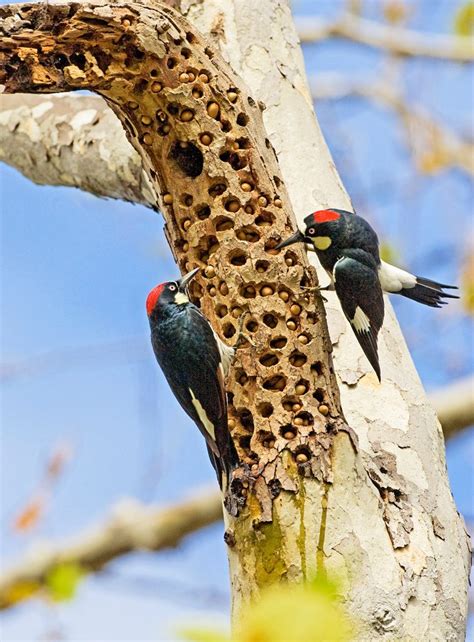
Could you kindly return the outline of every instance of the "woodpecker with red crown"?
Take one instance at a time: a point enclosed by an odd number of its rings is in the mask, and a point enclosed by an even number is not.
[[[322,266],[328,273],[344,312],[364,352],[380,380],[381,376],[377,345],[378,334],[383,322],[384,314],[383,292],[399,294],[425,305],[438,308],[447,303],[446,298],[459,298],[454,295],[445,292],[444,289],[456,289],[455,286],[444,285],[431,280],[413,275],[408,272],[382,261],[379,255],[379,241],[376,233],[366,220],[351,212],[334,208],[314,212],[304,219],[305,228],[304,232],[299,231],[277,245],[277,250],[298,242],[308,243],[316,253]]]
[[[194,421],[205,438],[211,462],[216,472],[221,490],[226,494],[232,473],[239,463],[238,456],[227,424],[227,400],[224,381],[235,354],[235,348],[228,346],[218,337],[201,311],[189,299],[186,287],[200,269],[196,268],[178,280],[163,283],[155,287],[148,295],[146,306],[151,332],[151,342],[157,360],[176,398],[189,417]]]

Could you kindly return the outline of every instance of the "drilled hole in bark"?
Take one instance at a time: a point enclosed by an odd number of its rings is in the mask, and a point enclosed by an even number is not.
[[[321,362],[319,361],[318,361],[311,364],[311,371],[315,372],[318,376],[321,376],[323,371],[323,366]]]
[[[222,304],[216,306],[216,315],[220,318],[221,318],[225,317],[228,313],[228,309],[226,305]]]
[[[241,205],[239,201],[234,197],[228,198],[225,202],[224,206],[226,210],[230,212],[235,213],[240,209]]]
[[[312,455],[312,454],[308,447],[304,446],[298,446],[295,451],[295,459],[298,464],[303,464],[307,462],[311,459]]]
[[[177,142],[172,145],[169,155],[169,158],[173,160],[184,174],[189,177],[195,178],[201,174],[203,169],[203,155],[200,149],[192,143],[188,142]]]
[[[185,206],[188,207],[190,207],[193,203],[193,199],[192,195],[188,194],[182,194],[180,198],[181,203]]]
[[[317,388],[313,394],[313,396],[315,399],[321,403],[325,400],[325,393],[324,389],[320,388]]]
[[[217,182],[212,185],[211,186],[208,190],[209,195],[214,198],[223,194],[227,189],[227,184],[221,180],[220,182]]]
[[[291,318],[287,319],[286,324],[287,328],[291,331],[293,331],[297,330],[298,326],[298,319],[293,317],[289,317]]]
[[[255,224],[258,226],[270,226],[274,223],[275,219],[275,217],[271,213],[267,211],[263,211],[255,220]]]
[[[228,217],[226,216],[218,216],[214,221],[216,231],[219,232],[226,231],[232,229],[234,226],[234,221]]]
[[[252,285],[249,284],[245,285],[245,284],[240,286],[239,291],[240,295],[248,299],[257,297],[256,296],[256,288]]]
[[[270,347],[273,349],[281,349],[285,347],[287,343],[287,338],[283,336],[282,336],[274,338],[270,342]]]
[[[310,335],[307,333],[300,333],[302,334],[298,335],[298,340],[300,344],[306,345],[310,343],[312,339],[311,335]]]
[[[289,266],[295,265],[298,263],[298,259],[296,254],[295,253],[291,251],[287,251],[284,256],[285,260],[285,263]]]
[[[278,325],[278,321],[277,316],[271,313],[267,313],[263,316],[263,320],[264,324],[273,329],[274,328]]]
[[[243,435],[245,436],[240,436],[238,440],[239,441],[239,445],[243,450],[247,450],[250,448],[251,436],[249,435]]]
[[[202,98],[203,94],[203,90],[201,86],[199,85],[195,85],[193,88],[192,92],[192,96],[197,99]]]
[[[307,276],[305,274],[300,281],[300,288],[305,288],[310,286],[310,282]]]
[[[179,240],[175,241],[175,248],[181,252],[187,252],[189,249],[189,243],[183,239],[177,239]]]
[[[231,264],[235,266],[242,266],[246,263],[248,258],[246,253],[240,250],[235,250],[230,253],[229,254],[229,259]],[[250,298],[252,297],[247,297]]]
[[[174,116],[178,114],[180,108],[179,103],[175,102],[171,102],[167,107],[167,111],[172,115]]]
[[[254,319],[252,319],[248,321],[245,326],[248,331],[252,333],[254,333],[257,331],[259,323]]]
[[[238,137],[235,142],[237,143],[240,149],[249,149],[251,148],[251,144],[249,139],[245,137]]]
[[[260,288],[259,292],[260,296],[270,296],[274,294],[274,287],[268,284],[263,284]]]
[[[248,116],[245,115],[247,114],[241,113],[239,114],[238,115],[236,121],[239,126],[245,126],[248,124],[249,120]]]
[[[151,69],[150,72],[150,76],[154,78],[158,77],[159,73],[160,72],[156,69]]]
[[[237,153],[232,151],[226,150],[220,154],[220,158],[223,162],[227,163],[236,171],[244,168],[247,164],[247,160],[246,156],[241,156]],[[229,131],[230,128],[226,130],[223,127],[224,131]]]
[[[235,335],[236,331],[236,329],[232,323],[228,322],[226,322],[223,326],[223,334],[225,338],[230,338]]]
[[[230,121],[223,119],[221,121],[221,128],[224,133],[227,133],[231,131],[232,127]],[[238,169],[241,167],[237,167],[232,164],[233,169]],[[246,163],[246,162],[241,166],[244,167]]]
[[[309,388],[309,382],[301,378],[295,386],[295,394],[299,396],[306,394]]]
[[[295,438],[297,434],[297,432],[296,428],[289,424],[282,426],[279,431],[281,436],[287,440],[290,440]]]
[[[175,58],[171,57],[167,60],[167,66],[169,69],[173,69],[175,68],[177,64],[177,60]]]
[[[312,312],[307,312],[307,321],[312,324],[315,324],[317,321],[318,317],[316,313]]]
[[[189,32],[187,32],[186,35],[186,40],[190,43],[194,43],[195,41],[195,37],[193,33]]]
[[[244,370],[241,369],[236,371],[235,375],[235,379],[240,385],[244,385],[248,381],[248,377]]]
[[[252,97],[248,96],[247,100],[249,105],[252,107],[256,107],[256,103],[254,99]]]
[[[213,138],[212,134],[208,132],[205,132],[200,135],[200,141],[203,145],[207,146],[210,145],[213,139]]]
[[[298,412],[302,407],[300,400],[297,396],[293,395],[294,396],[289,396],[285,397],[282,401],[282,405],[285,410],[289,412]]]
[[[302,367],[307,361],[307,356],[297,351],[295,351],[290,355],[289,360],[292,366],[297,367]]]
[[[216,296],[217,292],[217,290],[215,286],[213,285],[208,285],[207,288],[208,291],[210,296],[212,297]]]
[[[256,262],[256,268],[257,272],[262,273],[266,272],[268,270],[269,266],[270,265],[268,261],[264,260],[260,260]]]
[[[79,69],[83,70],[86,68],[87,62],[85,55],[81,53],[72,53],[70,57],[70,63],[78,67]]]
[[[299,425],[307,426],[315,424],[314,423],[314,418],[312,414],[306,411],[303,411],[298,413],[293,421],[294,425],[298,426]]]
[[[208,218],[211,214],[211,210],[209,206],[207,205],[201,205],[197,207],[195,211],[197,216],[199,220],[204,220]]]
[[[259,361],[262,365],[266,367],[270,367],[277,364],[279,362],[279,358],[275,354],[271,353],[267,353],[267,354],[262,355],[259,360]]]
[[[236,235],[239,240],[243,240],[248,242],[253,243],[257,242],[260,238],[260,234],[256,229],[251,226],[245,226],[236,231]]]
[[[271,431],[261,430],[259,430],[257,434],[258,440],[265,448],[271,448],[273,447],[275,443],[275,439]]]
[[[224,281],[221,281],[220,285],[219,283],[219,289],[220,293],[224,296],[227,296],[229,292],[229,290],[227,285]]]
[[[279,243],[281,239],[279,238],[278,240],[271,238],[266,241],[264,248],[266,253],[273,255],[278,255],[281,251],[274,248]]]
[[[188,59],[190,58],[192,54],[191,50],[187,48],[183,48],[182,50],[181,48],[181,54],[183,58]]]
[[[263,382],[263,388],[267,390],[274,391],[283,391],[286,386],[286,377],[282,375],[275,375],[270,377]]]
[[[257,410],[262,417],[266,418],[270,417],[273,413],[274,410],[272,404],[265,402],[258,404]]]
[[[254,214],[255,209],[254,206],[250,200],[245,206],[245,212],[249,214]]]
[[[252,414],[250,410],[246,408],[242,409],[238,409],[237,411],[240,421],[241,425],[248,430],[251,431],[254,429],[254,422]]]
[[[65,69],[63,68],[69,65],[69,61],[66,55],[60,53],[55,56],[54,61],[54,66],[58,69]]]

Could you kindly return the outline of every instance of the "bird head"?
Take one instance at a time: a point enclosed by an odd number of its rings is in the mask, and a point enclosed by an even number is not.
[[[298,231],[294,234],[285,240],[280,242],[275,249],[281,249],[295,243],[301,242],[313,244],[316,249],[327,249],[332,241],[332,236],[339,227],[344,211],[335,209],[318,210],[304,218],[304,223],[305,227],[304,232]]]
[[[187,291],[187,286],[197,273],[200,268],[195,268],[176,281],[171,281],[160,284],[151,290],[147,297],[146,304],[147,315],[150,317],[157,310],[167,305],[181,305],[189,303],[189,299]]]

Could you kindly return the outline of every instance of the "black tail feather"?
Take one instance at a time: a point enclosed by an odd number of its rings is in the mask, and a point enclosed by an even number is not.
[[[444,292],[443,289],[457,289],[457,287],[438,283],[421,277],[416,277],[418,284],[411,288],[404,288],[399,293],[401,295],[418,302],[431,307],[439,308],[448,303],[445,299],[458,299],[459,296]]]

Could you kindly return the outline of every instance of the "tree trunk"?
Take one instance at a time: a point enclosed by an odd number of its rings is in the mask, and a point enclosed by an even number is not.
[[[469,554],[466,534],[452,502],[445,467],[443,438],[433,411],[429,408],[392,313],[388,313],[381,348],[384,382],[380,387],[368,370],[333,298],[327,308],[345,414],[359,438],[360,446],[341,413],[324,310],[320,298],[306,295],[299,288],[317,283],[302,250],[278,252],[272,248],[294,225],[286,185],[298,219],[321,206],[349,207],[349,202],[314,117],[289,8],[284,1],[252,3],[240,0],[192,4],[182,1],[181,9],[188,12],[189,24],[166,6],[137,4],[51,6],[19,5],[2,8],[2,79],[8,92],[53,92],[89,88],[104,96],[121,121],[129,139],[139,153],[165,218],[169,244],[182,271],[198,265],[204,269],[193,292],[218,333],[231,340],[243,310],[251,311],[244,325],[255,347],[241,351],[229,377],[230,423],[242,460],[250,466],[255,480],[249,484],[242,472],[240,491],[247,503],[237,518],[226,516],[234,617],[262,588],[279,581],[299,582],[317,572],[334,573],[343,580],[343,600],[358,622],[360,640],[395,638],[462,640],[464,635]],[[244,77],[253,98],[235,74],[191,24],[211,33],[234,69]],[[267,135],[275,147],[278,163]]]

